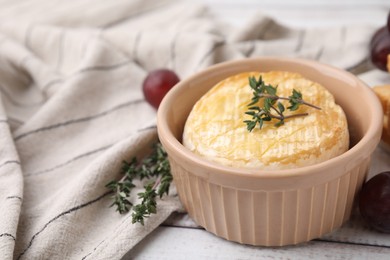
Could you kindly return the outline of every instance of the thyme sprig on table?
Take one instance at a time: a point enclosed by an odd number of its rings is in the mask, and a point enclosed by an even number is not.
[[[144,219],[157,212],[157,197],[163,198],[164,194],[168,195],[169,189],[173,178],[170,171],[170,167],[167,155],[161,144],[158,143],[153,146],[153,152],[139,163],[135,157],[130,162],[124,161],[122,169],[123,176],[119,181],[115,180],[109,182],[106,186],[113,194],[112,198],[113,202],[110,206],[116,206],[116,210],[121,214],[127,213],[133,208],[132,219],[132,223],[140,223],[144,226]],[[144,187],[144,191],[137,194],[141,202],[134,206],[129,200],[131,191],[136,185],[132,182],[136,179],[146,179],[150,180]]]
[[[265,84],[260,75],[259,80],[258,80],[253,76],[249,78],[249,85],[253,91],[253,96],[250,103],[247,105],[249,110],[244,113],[252,116],[251,120],[243,120],[247,125],[247,129],[250,133],[258,124],[260,129],[261,129],[265,121],[271,121],[273,118],[278,120],[274,125],[278,127],[284,124],[286,119],[295,117],[306,116],[309,114],[307,113],[301,113],[286,115],[284,113],[286,109],[285,106],[278,100],[287,100],[291,104],[287,108],[288,110],[293,111],[297,110],[301,105],[306,105],[316,109],[321,109],[320,107],[310,104],[303,100],[302,95],[299,91],[293,89],[292,94],[288,97],[282,97],[277,95],[277,86],[275,87],[270,84]],[[260,107],[256,105],[263,97],[264,99],[264,106]]]

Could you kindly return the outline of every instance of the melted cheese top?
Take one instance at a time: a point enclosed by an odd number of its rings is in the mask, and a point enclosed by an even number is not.
[[[229,166],[238,167],[254,167],[265,170],[295,168],[314,164],[324,161],[341,154],[347,150],[349,145],[349,135],[346,117],[341,107],[336,104],[333,95],[319,84],[306,79],[298,74],[287,72],[274,71],[265,73],[254,72],[242,73],[228,78],[220,82],[207,92],[194,106],[186,122],[183,134],[183,145],[195,153],[210,160]],[[287,97],[291,95],[293,88],[301,92],[304,101],[321,107],[321,111],[302,104],[297,111],[286,110],[283,115],[289,115],[297,113],[309,113],[305,116],[286,119],[285,124],[279,127],[273,126],[277,121],[264,122],[262,129],[256,128],[249,132],[244,120],[250,120],[251,116],[245,114],[252,97],[252,90],[249,86],[248,77],[253,76],[257,79],[261,75],[264,82],[277,87],[277,95]],[[290,105],[288,101],[281,101],[286,108]],[[262,98],[258,105],[262,107]]]

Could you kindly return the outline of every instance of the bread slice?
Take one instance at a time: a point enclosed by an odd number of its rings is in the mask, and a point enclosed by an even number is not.
[[[387,59],[387,69],[390,73],[390,54],[388,54]]]
[[[386,143],[390,145],[390,122],[389,118],[390,112],[390,85],[384,85],[380,86],[376,86],[372,88],[380,100],[383,109],[384,115],[383,121],[383,125],[382,140]]]
[[[388,108],[390,101],[390,85],[380,85],[382,86],[377,86],[373,87],[373,89],[376,94],[379,98],[382,105],[382,106],[384,113],[389,112],[388,109]]]

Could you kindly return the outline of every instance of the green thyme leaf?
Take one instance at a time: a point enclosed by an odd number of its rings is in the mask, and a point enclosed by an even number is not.
[[[247,105],[249,110],[244,113],[252,117],[251,119],[242,121],[247,125],[247,129],[250,133],[258,125],[261,130],[265,121],[270,121],[273,119],[279,120],[274,125],[278,127],[284,124],[286,119],[299,116],[306,116],[307,113],[284,115],[286,109],[284,105],[280,102],[276,102],[279,100],[287,100],[291,104],[287,108],[290,111],[294,111],[298,109],[300,105],[306,105],[318,109],[322,109],[314,105],[308,103],[303,100],[301,92],[294,89],[292,90],[292,94],[288,97],[281,97],[277,95],[277,86],[273,86],[264,82],[260,75],[258,81],[254,76],[248,77],[249,85],[253,91],[253,96],[250,103]],[[263,107],[254,106],[259,103],[260,99],[263,99]]]
[[[122,170],[123,177],[119,181],[113,180],[106,184],[106,187],[113,193],[111,206],[115,206],[117,211],[121,214],[128,213],[132,208],[132,223],[139,223],[144,225],[144,219],[157,212],[157,196],[161,199],[164,195],[168,195],[171,182],[172,182],[173,178],[170,171],[170,165],[165,151],[160,143],[158,143],[153,146],[153,152],[140,163],[138,163],[136,158],[132,158],[131,162],[123,161]],[[148,184],[144,186],[144,191],[138,193],[137,195],[141,202],[134,206],[130,201],[130,195],[132,190],[137,186],[132,182],[136,179],[145,179],[150,180]]]
[[[277,105],[280,112],[281,113],[283,113],[285,110],[285,108],[283,104],[279,102],[278,101]]]

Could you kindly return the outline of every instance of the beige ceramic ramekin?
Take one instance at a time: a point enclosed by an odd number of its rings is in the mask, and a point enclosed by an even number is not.
[[[278,246],[295,244],[317,238],[339,227],[349,218],[354,200],[366,177],[372,153],[380,139],[383,115],[380,103],[372,90],[350,73],[330,66],[307,60],[279,58],[259,58],[227,62],[213,66],[180,82],[164,98],[158,110],[158,132],[160,140],[168,154],[176,187],[181,201],[191,217],[207,230],[225,239],[251,245]],[[265,72],[273,70],[296,72],[313,81],[320,83],[334,95],[338,104],[342,106],[347,116],[352,145],[349,150],[341,155],[319,164],[300,168],[275,171],[264,171],[260,169],[242,169],[223,166],[204,159],[192,153],[181,144],[183,128],[188,114],[196,101],[219,81],[229,76],[246,71],[258,71]]]

